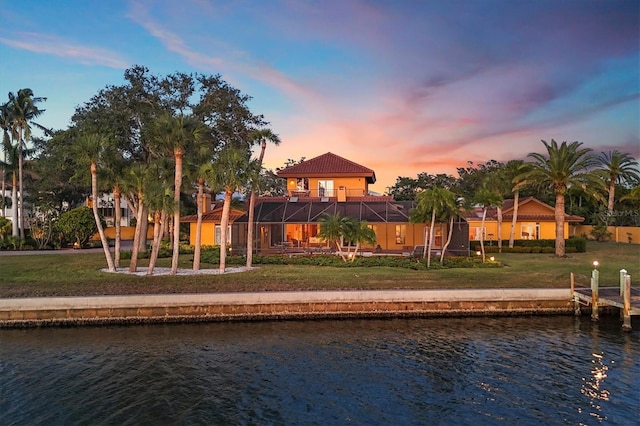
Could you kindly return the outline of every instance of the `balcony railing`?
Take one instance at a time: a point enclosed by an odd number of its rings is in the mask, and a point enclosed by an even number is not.
[[[344,190],[336,189],[331,190],[322,188],[315,188],[317,189],[297,190],[290,190],[289,193],[290,196],[304,197],[337,197],[342,190],[344,193],[347,197],[361,197],[367,195],[366,191],[362,188],[345,188]]]

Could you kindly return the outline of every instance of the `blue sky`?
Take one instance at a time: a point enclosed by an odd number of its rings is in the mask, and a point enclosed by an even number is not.
[[[455,169],[468,161],[509,160],[542,150],[541,140],[580,141],[597,152],[619,149],[640,158],[640,4],[638,0],[491,0],[369,1],[333,0],[311,1],[216,1],[194,0],[167,1],[69,0],[62,1],[0,0],[0,96],[28,86],[39,96],[48,97],[40,123],[58,129],[67,128],[74,109],[107,85],[123,84],[123,70],[137,63],[161,76],[177,71],[219,74],[233,86],[252,97],[251,111],[264,115],[283,142],[279,147],[268,147],[264,165],[278,167],[288,159],[311,158],[329,151],[376,170],[378,181],[372,188],[382,193],[400,176],[415,177],[419,172],[456,174]]]

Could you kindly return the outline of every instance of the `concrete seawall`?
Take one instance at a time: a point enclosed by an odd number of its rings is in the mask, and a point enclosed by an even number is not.
[[[79,297],[57,297],[0,299],[0,328],[46,326],[145,323],[285,319],[377,317],[381,318],[444,316],[572,314],[574,308],[570,289],[488,289],[462,290],[391,290],[357,291],[283,292],[188,294]]]

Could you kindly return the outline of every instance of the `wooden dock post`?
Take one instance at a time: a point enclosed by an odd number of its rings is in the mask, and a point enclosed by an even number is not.
[[[593,321],[597,321],[599,319],[598,310],[598,298],[599,276],[599,272],[596,268],[592,272],[591,282],[592,298],[592,313],[591,317]]]
[[[570,287],[571,295],[573,296],[574,300],[574,315],[576,316],[580,316],[581,314],[580,303],[579,298],[575,293],[575,277],[573,272],[571,272],[570,275]]]
[[[622,311],[623,315],[623,330],[630,331],[631,329],[631,313],[630,315],[631,307],[631,276],[625,273],[624,282],[623,303],[623,307]]]
[[[620,296],[623,296],[624,294],[625,277],[627,273],[627,271],[628,270],[622,269],[619,271],[620,275]]]

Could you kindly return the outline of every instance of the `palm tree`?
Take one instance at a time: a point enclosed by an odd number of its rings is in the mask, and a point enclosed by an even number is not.
[[[411,213],[410,218],[410,222],[417,223],[426,223],[429,217],[430,225],[428,239],[425,234],[425,240],[423,256],[427,259],[427,268],[430,268],[431,253],[434,237],[434,232],[436,217],[445,210],[454,209],[457,204],[455,194],[448,189],[437,187],[433,187],[417,194],[417,203],[416,207]]]
[[[442,248],[440,258],[440,264],[443,265],[444,263],[444,257],[447,249],[450,244],[452,237],[454,226],[455,219],[461,217],[461,210],[457,200],[454,200],[454,204],[449,202],[444,205],[441,218],[445,219],[448,218],[449,220],[448,232],[447,239],[445,243]]]
[[[172,151],[175,163],[174,193],[173,236],[173,251],[171,273],[176,275],[178,267],[180,236],[179,230],[180,216],[180,209],[179,205],[182,180],[183,158],[185,151],[189,145],[199,143],[204,133],[204,127],[200,121],[193,116],[186,116],[181,114],[176,116],[169,115],[165,115],[159,118],[154,124],[154,135],[160,149],[168,149]]]
[[[5,103],[0,106],[0,126],[3,132],[2,146],[3,154],[3,164],[7,162],[7,151],[11,145],[10,136],[10,132],[12,125],[12,121],[10,105],[9,103]],[[6,213],[5,191],[6,187],[5,174],[5,166],[3,165],[1,173],[2,175],[2,179],[0,193],[2,197],[2,216],[5,217]]]
[[[348,221],[344,221],[344,226],[342,230],[343,238],[353,244],[355,243],[355,248],[352,254],[348,248],[348,256],[352,262],[354,261],[361,244],[366,244],[375,245],[376,241],[376,235],[374,230],[368,226],[367,221],[358,221],[352,218],[348,218]]]
[[[556,238],[555,257],[565,257],[564,223],[565,219],[565,196],[569,187],[578,186],[585,190],[589,189],[595,197],[599,197],[598,190],[604,189],[604,183],[596,174],[592,172],[592,168],[598,163],[596,158],[592,154],[592,150],[588,148],[582,148],[582,143],[575,141],[570,143],[564,142],[559,145],[553,138],[550,143],[542,141],[548,154],[530,153],[529,156],[535,160],[530,165],[530,169],[514,179],[519,182],[513,189],[518,189],[528,186],[538,184],[546,186],[554,191],[556,200],[555,206]]]
[[[169,177],[169,173],[163,168],[161,164],[155,163],[150,166],[150,170],[154,170],[153,173],[154,178],[159,177],[156,179],[149,179],[145,181],[145,201],[149,209],[153,214],[154,223],[152,247],[147,275],[152,275],[155,267],[167,217],[168,214],[174,212],[175,208],[173,196],[168,180],[163,177]]]
[[[345,235],[345,231],[352,227],[351,218],[342,216],[338,213],[334,214],[328,214],[319,219],[320,228],[317,236],[325,241],[329,244],[335,244],[339,254],[345,263],[347,260],[341,246],[341,241]]]
[[[226,263],[226,255],[227,247],[229,215],[232,202],[233,193],[247,183],[249,177],[253,172],[256,166],[255,162],[250,161],[249,157],[250,153],[246,149],[232,146],[228,146],[221,150],[207,177],[211,187],[224,189],[224,200],[222,213],[221,217],[220,262],[219,268],[221,273],[225,273]]]
[[[510,186],[510,190],[513,194],[513,215],[510,228],[509,241],[509,248],[513,248],[515,237],[515,231],[518,218],[519,201],[520,191],[517,187],[520,182],[516,179],[520,176],[527,170],[528,164],[521,160],[512,160],[507,162],[503,170],[504,178]]]
[[[253,137],[261,142],[261,151],[257,163],[257,172],[252,179],[248,211],[247,247],[246,263],[246,267],[250,268],[252,265],[253,244],[254,224],[254,214],[256,199],[256,192],[257,186],[256,184],[259,179],[266,147],[266,142],[269,141],[278,146],[280,142],[280,138],[268,129],[264,129],[254,132]]]
[[[17,189],[18,157],[19,157],[17,144],[13,146],[8,139],[3,142],[3,150],[5,154],[5,159],[2,164],[3,176],[3,181],[6,175],[10,176],[12,189],[11,192],[11,205],[13,209],[12,226],[12,236],[16,238],[19,237],[18,217],[17,200]],[[4,195],[4,189],[3,191],[3,197]],[[3,206],[4,204],[4,198],[3,200]]]
[[[9,97],[11,108],[11,115],[13,119],[13,128],[18,140],[18,149],[19,157],[18,168],[19,190],[19,219],[20,237],[24,239],[24,199],[23,176],[23,146],[31,139],[31,128],[29,123],[42,114],[45,110],[39,110],[37,106],[39,102],[46,101],[46,98],[38,97],[34,97],[33,91],[27,87],[17,92],[17,96],[10,92]]]
[[[108,141],[105,136],[93,133],[82,133],[76,139],[72,147],[76,159],[81,163],[89,163],[91,178],[92,206],[94,217],[102,245],[109,271],[114,272],[116,271],[104,230],[98,211],[98,192],[97,175],[98,165],[102,160],[106,146],[108,145]]]
[[[483,213],[481,222],[480,239],[482,258],[483,264],[486,260],[486,255],[484,245],[484,238],[486,214],[490,207],[496,207],[502,203],[502,198],[496,190],[488,188],[485,185],[476,191],[474,198],[475,203],[483,206]]]
[[[615,187],[616,183],[621,184],[627,182],[631,182],[640,183],[640,173],[638,170],[638,162],[629,154],[614,150],[607,153],[602,152],[598,159],[598,163],[602,169],[603,174],[605,174],[609,184],[608,191],[608,203],[607,208],[610,216],[614,208],[615,192]]]

